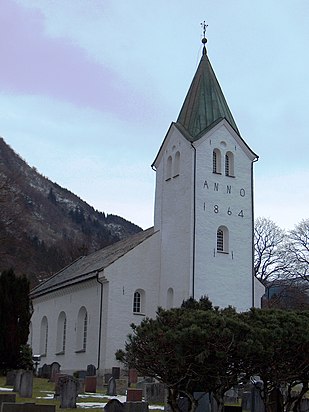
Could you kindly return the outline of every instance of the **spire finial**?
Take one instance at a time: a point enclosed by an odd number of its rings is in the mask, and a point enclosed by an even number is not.
[[[205,22],[205,19],[203,23],[201,23],[201,26],[203,30],[203,36],[202,40],[203,46],[203,55],[207,54],[206,46],[207,40],[206,36],[205,38],[206,32],[206,30],[208,26]]]

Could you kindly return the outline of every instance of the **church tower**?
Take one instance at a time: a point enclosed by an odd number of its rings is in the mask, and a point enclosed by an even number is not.
[[[152,166],[156,171],[156,183],[154,227],[160,238],[160,262],[159,305],[164,307],[179,306],[183,300],[193,296],[196,300],[205,295],[217,306],[224,307],[231,305],[241,311],[260,304],[255,301],[255,280],[253,273],[253,164],[258,158],[242,138],[215,75],[207,55],[206,40],[204,35],[202,57],[176,122],[172,123]]]

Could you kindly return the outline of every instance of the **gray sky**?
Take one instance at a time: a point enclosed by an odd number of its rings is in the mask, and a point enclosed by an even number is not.
[[[0,0],[0,134],[10,146],[41,173],[76,194],[98,210],[119,215],[145,228],[153,225],[153,204],[155,175],[150,166],[172,121],[176,120],[201,55],[202,20],[207,22],[208,55],[242,136],[260,159],[255,165],[255,215],[272,218],[281,228],[291,228],[308,215],[309,188],[308,131],[307,127],[309,91],[308,75],[309,5],[308,0],[191,0],[117,0]]]

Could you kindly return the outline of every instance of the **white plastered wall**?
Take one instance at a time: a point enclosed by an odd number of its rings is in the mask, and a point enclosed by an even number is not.
[[[68,373],[72,373],[77,370],[82,369],[86,369],[89,364],[97,365],[98,351],[98,330],[100,306],[100,284],[94,279],[89,281],[74,285],[35,299],[33,301],[33,308],[34,310],[31,321],[32,325],[32,346],[34,354],[40,354],[40,331],[42,318],[46,315],[48,322],[48,343],[46,356],[41,358],[40,367],[45,363],[50,364],[56,361],[61,365],[61,370]],[[87,337],[86,352],[75,353],[82,348],[76,346],[77,337],[76,335],[77,319],[79,311],[82,306],[86,307],[88,320]],[[57,351],[56,343],[57,337],[57,328],[58,316],[62,311],[65,312],[67,321],[66,326],[66,338],[65,353],[61,355],[56,355]]]

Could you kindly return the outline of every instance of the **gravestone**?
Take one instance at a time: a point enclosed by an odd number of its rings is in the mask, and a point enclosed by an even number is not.
[[[86,376],[85,381],[85,392],[95,393],[96,392],[96,388],[97,380],[96,376]]]
[[[1,412],[54,412],[56,411],[56,407],[55,405],[45,404],[23,403],[3,403],[2,405]]]
[[[17,370],[16,373],[15,380],[13,388],[14,393],[15,392],[19,392],[21,380],[21,378],[23,370],[19,369],[21,370]]]
[[[85,378],[87,375],[87,371],[85,370],[80,370],[76,372],[77,377],[80,379],[85,379]]]
[[[243,412],[244,411],[251,411],[251,403],[252,396],[251,392],[247,391],[244,391],[242,395],[242,400],[241,404]]]
[[[54,397],[55,399],[59,399],[60,397],[60,387],[59,382],[60,378],[69,376],[66,374],[56,374],[55,379]]]
[[[251,392],[252,395],[251,400],[251,412],[265,412],[265,407],[260,394],[260,390],[256,386],[258,385],[254,385]]]
[[[116,399],[110,399],[106,405],[105,404],[104,410],[107,412],[125,412],[125,405],[118,400]]]
[[[111,377],[108,382],[107,393],[107,395],[112,396],[116,396],[116,381],[114,377]]]
[[[120,367],[112,367],[112,375],[114,378],[115,379],[119,379],[120,377]]]
[[[51,365],[45,364],[44,363],[41,369],[40,367],[40,376],[41,378],[50,379],[51,373]]]
[[[224,408],[224,412],[242,412],[242,408],[241,406],[231,405],[225,405]]]
[[[58,382],[60,391],[60,407],[63,408],[76,408],[76,401],[78,394],[78,388],[79,384],[78,380],[68,375],[69,376],[64,376],[59,378]]]
[[[116,383],[117,389],[117,394],[120,395],[126,395],[126,393],[128,386],[128,382],[127,378],[123,378],[121,379],[117,379]]]
[[[165,397],[165,385],[161,383],[144,383],[144,393],[145,401],[149,402],[150,404],[153,403],[164,403]]]
[[[125,402],[125,412],[147,412],[149,411],[149,407],[147,402]]]
[[[127,402],[138,402],[142,401],[143,391],[140,389],[132,389],[128,388],[127,393]]]
[[[22,372],[21,377],[19,391],[20,397],[25,398],[32,398],[33,386],[33,372],[28,370]]]
[[[50,378],[49,378],[51,382],[55,382],[55,379],[56,375],[60,373],[60,364],[57,362],[53,362],[50,366]]]
[[[96,367],[92,364],[91,364],[87,366],[87,376],[95,376],[96,374]]]
[[[138,374],[136,369],[129,369],[129,376],[128,381],[129,379],[129,385],[132,384],[136,384],[138,380]]]
[[[7,372],[6,379],[6,384],[4,385],[9,386],[14,386],[16,376],[17,372],[16,370],[11,370]]]

